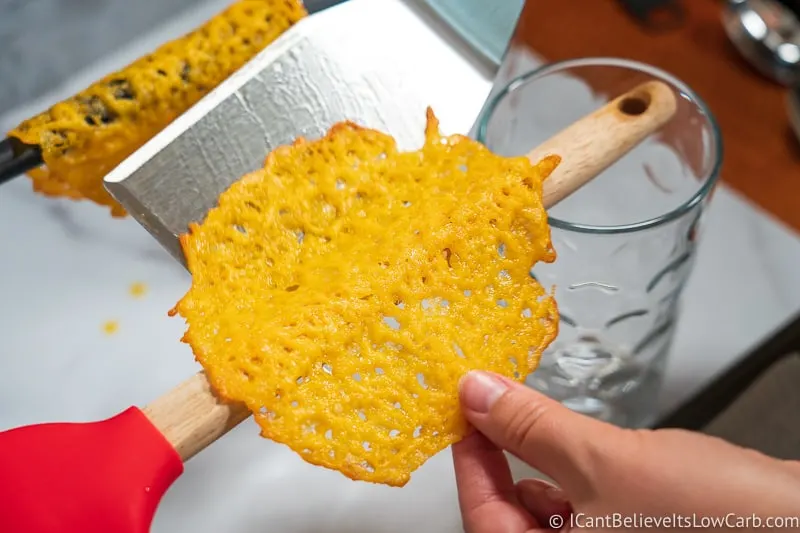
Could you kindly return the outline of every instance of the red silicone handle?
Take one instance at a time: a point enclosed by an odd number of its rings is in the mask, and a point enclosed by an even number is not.
[[[0,432],[0,533],[147,533],[160,499],[169,487],[183,472],[183,465],[179,455],[139,409],[133,407],[107,420],[91,423],[58,423],[33,425]]]

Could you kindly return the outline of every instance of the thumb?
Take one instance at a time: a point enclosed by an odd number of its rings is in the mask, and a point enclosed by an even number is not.
[[[590,498],[597,492],[600,470],[607,471],[610,460],[624,452],[629,435],[627,431],[574,412],[555,401],[525,386],[495,374],[473,371],[463,378],[460,385],[460,396],[464,415],[473,426],[499,447],[512,453],[559,484],[573,501]]]

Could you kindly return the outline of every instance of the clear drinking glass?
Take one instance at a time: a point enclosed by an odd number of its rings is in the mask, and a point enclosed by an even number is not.
[[[571,123],[641,83],[658,78],[673,88],[679,101],[676,117],[594,180],[548,211],[552,238],[558,257],[554,264],[537,264],[530,273],[546,287],[554,286],[561,317],[559,335],[543,356],[539,369],[528,377],[528,384],[577,411],[626,427],[648,426],[656,415],[658,394],[679,311],[680,295],[692,268],[703,213],[718,177],[722,152],[719,130],[708,108],[690,88],[667,73],[638,62],[609,58],[590,58],[554,63],[514,79],[488,103],[477,127],[477,138],[494,152],[503,155],[523,155]]]

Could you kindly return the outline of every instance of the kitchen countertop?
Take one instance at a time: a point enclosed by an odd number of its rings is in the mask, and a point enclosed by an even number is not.
[[[134,3],[127,0],[0,0],[0,105],[0,114],[47,92],[54,84],[67,78],[79,67],[101,58],[111,50],[119,49],[158,23],[192,7],[196,0],[138,0]]]
[[[0,299],[0,336],[0,430],[41,421],[104,419],[132,404],[144,405],[198,370],[188,346],[178,342],[185,324],[165,314],[189,286],[189,276],[134,220],[112,220],[105,210],[88,204],[48,199],[32,194],[28,180],[23,177],[0,187]],[[351,482],[336,472],[310,466],[286,448],[260,438],[255,423],[249,420],[190,462],[159,508],[152,532],[198,531],[310,533],[319,531],[384,533],[413,531],[460,532],[450,453],[442,452],[421,468],[404,490]],[[800,237],[723,185],[713,199],[695,270],[685,293],[684,308],[668,368],[661,406],[664,412],[676,406],[800,311]],[[452,42],[420,20],[419,35],[408,36],[409,42],[439,46],[432,53],[442,53],[442,68],[470,79],[470,86],[441,113],[444,131],[468,131],[490,87],[487,73],[446,44]],[[49,99],[66,95],[113,65],[117,65],[203,20],[225,2],[211,1],[200,6],[189,17],[154,31],[128,50],[76,76],[69,84],[56,89]],[[35,104],[0,119],[0,127],[6,128],[42,104]],[[404,16],[420,16],[400,0],[374,0],[386,2]],[[131,285],[142,282],[147,290],[137,297],[131,294]],[[109,320],[118,325],[116,333],[103,331]],[[517,474],[530,473],[517,464]]]

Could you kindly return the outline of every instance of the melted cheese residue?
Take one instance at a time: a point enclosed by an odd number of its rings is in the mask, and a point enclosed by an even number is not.
[[[525,157],[502,158],[464,136],[441,137],[434,114],[429,110],[425,145],[417,152],[399,152],[391,136],[346,122],[334,126],[325,138],[311,143],[301,139],[270,154],[263,169],[246,176],[228,189],[202,224],[193,224],[181,241],[192,276],[192,287],[170,314],[180,313],[189,325],[183,341],[189,343],[216,391],[226,399],[246,403],[266,437],[288,445],[308,462],[341,471],[351,478],[402,487],[424,461],[465,435],[468,427],[459,409],[458,381],[468,370],[483,369],[521,380],[536,368],[542,351],[556,337],[558,317],[555,301],[529,274],[535,262],[555,260],[542,197],[542,180],[558,165],[559,157],[550,157],[533,166]]]
[[[197,30],[166,44],[153,53],[138,60],[122,70],[109,75],[73,97],[22,123],[8,134],[27,144],[40,146],[46,166],[29,172],[35,191],[46,195],[88,200],[110,207],[112,216],[125,216],[125,211],[104,188],[103,179],[112,169],[306,15],[301,0],[239,0]]]
[[[102,329],[105,334],[109,335],[113,335],[118,332],[119,328],[119,322],[115,320],[108,320],[103,324]]]
[[[146,294],[147,290],[147,284],[140,282],[134,282],[129,288],[129,293],[132,297],[137,298],[142,298]]]

